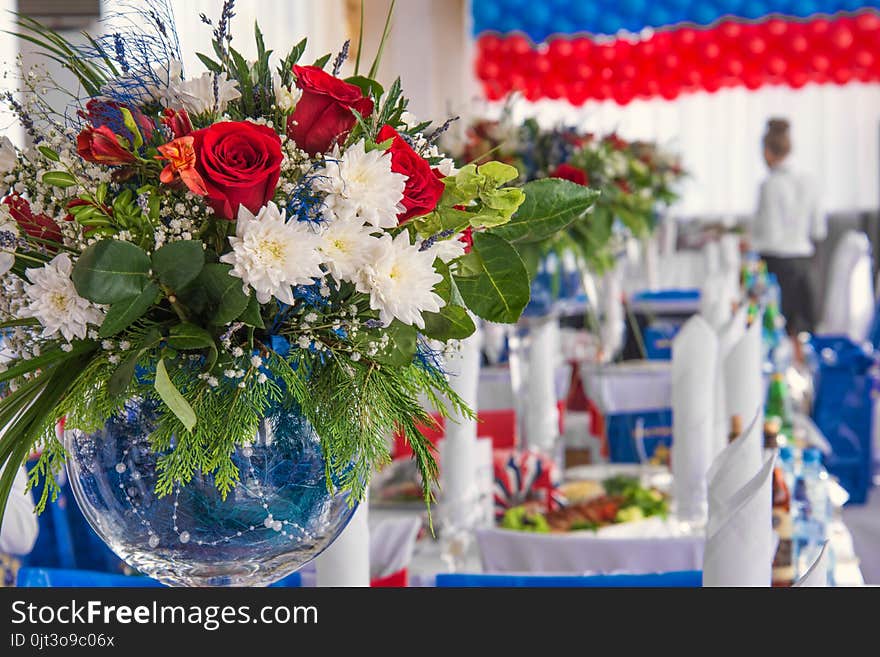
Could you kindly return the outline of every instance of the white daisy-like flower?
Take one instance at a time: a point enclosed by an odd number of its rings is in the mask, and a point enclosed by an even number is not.
[[[17,163],[18,159],[17,153],[13,144],[8,137],[4,136],[0,138],[0,175],[4,175],[13,170]]]
[[[440,258],[443,262],[448,263],[464,255],[466,246],[459,238],[461,234],[457,234],[447,239],[435,241],[426,251],[432,254],[436,258]]]
[[[282,302],[292,305],[294,301],[292,286],[313,284],[313,279],[323,276],[320,266],[322,258],[317,249],[320,241],[307,222],[285,221],[285,213],[270,201],[256,216],[241,204],[239,210],[235,236],[228,238],[233,250],[221,257],[221,261],[232,265],[231,275],[242,279],[245,293],[249,292],[248,287],[253,288],[260,303],[267,303],[273,296]]]
[[[3,205],[0,209],[0,276],[8,272],[13,266],[15,259],[15,253],[19,236],[19,231],[17,223],[9,218],[8,206]]]
[[[290,88],[282,84],[281,78],[277,71],[273,73],[273,85],[275,96],[275,103],[278,108],[286,113],[291,113],[302,95],[302,90],[297,87]]]
[[[328,219],[351,220],[357,219],[378,228],[392,228],[398,225],[397,215],[405,209],[401,203],[407,177],[391,170],[391,152],[376,150],[366,152],[365,144],[363,139],[349,147],[341,156],[328,158],[324,168],[317,171],[314,187],[327,193],[324,211]]]
[[[178,103],[191,114],[195,115],[215,110],[214,79],[214,73],[206,72],[199,77],[186,80],[172,81],[169,85],[167,95],[170,101]],[[242,97],[236,83],[228,79],[225,73],[219,73],[217,77],[217,111],[222,113],[227,107],[229,102]]]
[[[418,247],[410,244],[408,232],[404,231],[392,238],[388,233],[373,241],[371,258],[364,268],[357,286],[358,291],[370,294],[370,308],[379,311],[381,322],[387,327],[395,318],[406,324],[424,328],[423,312],[437,312],[446,303],[432,289],[443,279],[433,268],[434,255],[429,251],[419,251]]]
[[[364,266],[371,256],[371,248],[375,238],[370,233],[371,227],[363,225],[361,221],[356,219],[326,221],[326,229],[320,234],[321,242],[319,248],[324,260],[325,265],[333,277],[338,281],[348,281],[355,282]]]
[[[97,307],[87,300],[79,296],[70,277],[73,265],[68,254],[59,254],[41,268],[26,269],[26,274],[31,283],[25,286],[25,293],[29,303],[23,312],[24,316],[36,318],[44,328],[42,337],[51,337],[59,332],[68,342],[76,337],[82,339],[86,337],[88,323],[99,327],[103,321],[103,315]]]

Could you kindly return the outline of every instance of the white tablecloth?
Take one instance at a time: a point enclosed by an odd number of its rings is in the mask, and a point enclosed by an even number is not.
[[[623,572],[636,573],[664,572],[702,569],[703,536],[678,536],[669,524],[648,521],[632,523],[632,527],[617,526],[602,535],[587,531],[564,534],[540,534],[491,528],[477,530],[477,541],[480,549],[483,571],[489,573],[525,573],[564,574],[613,573]],[[616,536],[625,533],[629,536]]]

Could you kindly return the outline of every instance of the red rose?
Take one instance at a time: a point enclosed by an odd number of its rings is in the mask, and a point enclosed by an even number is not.
[[[402,203],[406,210],[398,215],[399,224],[410,219],[427,214],[435,209],[446,186],[441,182],[442,174],[433,170],[428,162],[414,151],[404,139],[390,125],[385,125],[380,131],[377,137],[378,143],[393,139],[389,149],[392,159],[392,171],[407,175]]]
[[[34,215],[27,200],[14,194],[4,198],[3,203],[9,207],[10,214],[17,224],[29,236],[43,240],[61,243],[62,235],[59,226],[49,217],[42,214]]]
[[[88,161],[108,165],[121,165],[133,163],[136,159],[132,152],[122,146],[120,142],[120,137],[113,133],[109,126],[103,125],[96,128],[87,127],[81,131],[77,138],[77,151],[82,158]]]
[[[280,138],[273,129],[242,120],[241,122],[221,122],[191,133],[196,154],[196,170],[203,180],[211,206],[219,217],[232,220],[237,217],[239,205],[243,206],[253,213],[258,212],[274,195],[279,176],[282,157]]]
[[[586,186],[589,182],[589,179],[585,171],[569,164],[563,163],[558,166],[554,171],[550,173],[550,178],[558,178],[571,181],[577,184]]]
[[[373,100],[364,96],[360,88],[337,78],[314,66],[293,66],[293,72],[296,77],[296,86],[302,90],[302,95],[288,119],[287,133],[301,149],[312,155],[330,150],[334,144],[341,144],[354,126],[356,121],[352,109],[356,110],[365,118],[373,112]]]

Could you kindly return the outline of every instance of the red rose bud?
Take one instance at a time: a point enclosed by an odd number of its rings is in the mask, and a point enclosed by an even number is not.
[[[82,158],[88,161],[108,165],[123,165],[135,162],[136,158],[130,151],[123,147],[120,141],[120,137],[115,134],[106,126],[100,126],[96,128],[87,127],[77,136],[77,151]]]
[[[176,110],[168,108],[163,111],[162,124],[169,128],[172,132],[174,138],[178,138],[189,135],[194,130],[190,119],[185,109]]]
[[[373,112],[373,100],[363,95],[360,88],[337,78],[314,66],[294,66],[293,70],[298,88],[302,90],[302,95],[297,103],[293,113],[288,117],[287,132],[299,148],[313,156],[320,152],[327,152],[336,144],[341,144],[355,125],[356,119],[352,109],[367,117]]]
[[[235,122],[221,122],[191,133],[192,143],[196,156],[195,169],[204,185],[211,206],[219,217],[231,220],[236,220],[240,204],[255,214],[273,197],[280,174],[282,154],[279,136],[273,129],[245,121]]]
[[[14,194],[4,198],[3,203],[9,207],[10,214],[19,226],[28,236],[43,240],[61,243],[62,235],[60,228],[51,218],[42,214],[34,215],[27,200]]]
[[[378,133],[377,142],[381,143],[391,139],[393,140],[389,149],[392,159],[392,171],[407,175],[402,203],[406,210],[398,215],[399,224],[410,219],[427,214],[435,209],[446,187],[438,177],[443,175],[435,172],[427,161],[414,151],[404,139],[390,125],[385,125]]]
[[[577,184],[585,186],[589,184],[589,179],[585,171],[566,163],[562,163],[554,171],[550,173],[550,177],[568,180]]]

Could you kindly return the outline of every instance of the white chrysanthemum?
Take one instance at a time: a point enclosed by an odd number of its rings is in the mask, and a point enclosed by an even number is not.
[[[426,251],[430,253],[436,258],[440,258],[444,262],[448,263],[464,255],[466,246],[459,238],[460,234],[447,239],[435,241]]]
[[[214,73],[206,72],[199,77],[187,80],[173,81],[169,84],[168,97],[170,101],[178,103],[191,114],[195,115],[215,110]],[[236,82],[228,79],[225,73],[219,73],[217,77],[217,111],[222,112],[227,108],[228,103],[241,97]]]
[[[354,219],[347,220],[333,220],[326,223],[326,228],[320,235],[320,243],[319,250],[322,254],[323,262],[333,277],[338,281],[348,281],[355,282],[364,266],[371,257],[371,248],[376,238],[371,236],[370,231],[375,230],[368,226],[364,226],[360,220]]]
[[[358,291],[370,294],[370,308],[379,311],[381,320],[387,327],[395,318],[406,324],[424,328],[423,312],[438,312],[445,302],[433,291],[433,287],[443,279],[433,268],[434,255],[429,251],[419,251],[417,246],[410,245],[408,232],[403,231],[394,238],[387,234],[373,241],[370,260],[365,267],[357,284]]]
[[[4,205],[0,209],[0,276],[8,272],[12,267],[14,263],[19,231],[17,223],[9,218],[8,206]]]
[[[328,158],[324,168],[315,175],[315,188],[327,193],[325,204],[325,214],[331,219],[350,220],[354,218],[378,228],[392,228],[398,225],[397,215],[404,210],[401,203],[407,177],[391,171],[391,153],[379,150],[366,151],[362,140],[349,147],[341,156]]]
[[[248,287],[253,288],[260,303],[267,303],[273,296],[283,302],[292,305],[294,301],[292,286],[313,284],[313,278],[321,277],[321,256],[317,250],[319,238],[306,222],[285,221],[285,215],[273,202],[269,203],[255,216],[242,205],[239,209],[235,236],[228,238],[233,250],[220,258],[221,262],[233,265],[230,275],[243,279],[243,290],[248,294]]]
[[[0,175],[4,175],[10,172],[16,166],[18,158],[16,150],[12,142],[6,137],[0,137]]]
[[[302,90],[297,87],[290,88],[282,84],[281,78],[277,71],[273,75],[273,85],[275,97],[275,103],[278,108],[286,113],[291,113],[302,95]]]
[[[88,324],[100,326],[103,321],[103,315],[97,307],[87,300],[79,296],[70,277],[72,269],[72,263],[68,254],[59,254],[41,268],[27,269],[26,274],[31,283],[25,286],[25,293],[29,303],[22,313],[26,316],[36,318],[44,328],[43,337],[50,337],[60,332],[67,341],[75,338],[86,339]]]

